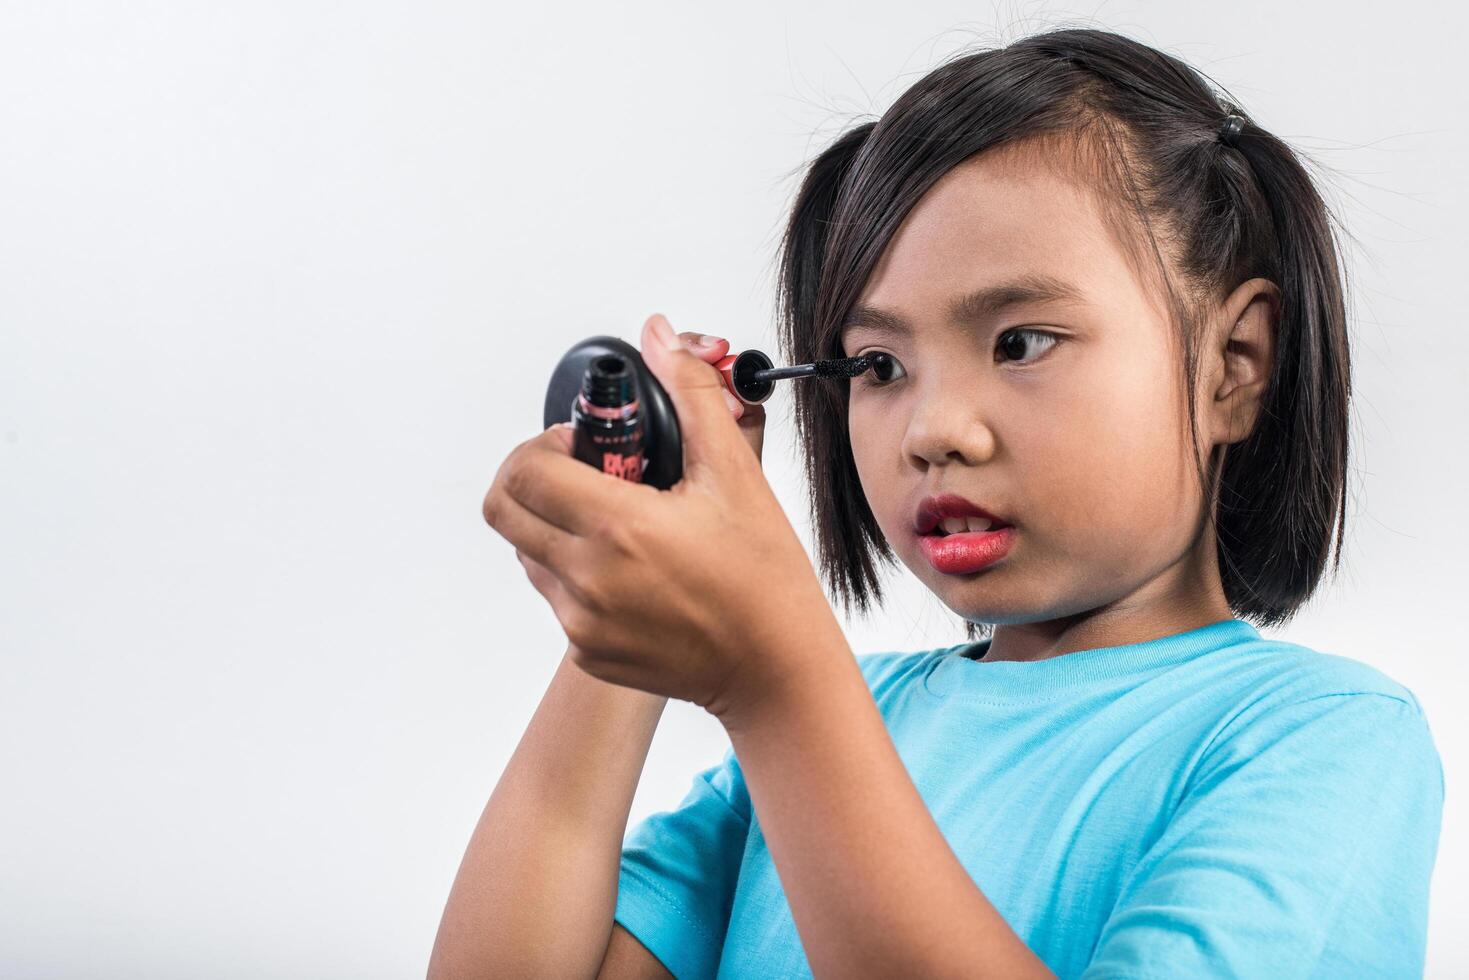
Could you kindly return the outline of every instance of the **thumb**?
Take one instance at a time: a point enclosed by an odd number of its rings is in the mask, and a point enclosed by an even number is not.
[[[661,314],[654,314],[644,323],[641,338],[641,354],[649,369],[667,391],[677,414],[684,444],[685,471],[691,471],[719,464],[734,457],[734,450],[744,441],[725,401],[725,385],[717,369],[687,349],[676,335],[667,319]]]

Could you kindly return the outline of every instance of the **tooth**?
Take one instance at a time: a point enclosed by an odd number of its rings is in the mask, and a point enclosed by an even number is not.
[[[964,518],[956,517],[942,519],[939,526],[946,532],[951,533],[958,533],[966,531],[967,527]]]
[[[988,530],[991,525],[991,521],[985,518],[970,516],[965,519],[969,531],[983,531]]]

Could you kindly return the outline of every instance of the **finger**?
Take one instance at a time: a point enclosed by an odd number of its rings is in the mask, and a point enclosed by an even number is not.
[[[726,389],[725,402],[733,417],[739,422],[747,412],[746,403],[728,391],[728,365],[736,359],[734,355],[728,355],[730,344],[728,339],[693,331],[683,331],[677,335],[681,342],[699,358],[713,365],[719,370]]]
[[[730,344],[726,338],[708,335],[693,331],[685,331],[678,334],[679,338],[687,348],[702,360],[713,365],[722,372],[721,376],[726,388],[728,388],[727,372],[724,362],[731,362],[736,358],[728,353]],[[726,391],[725,402],[734,418],[739,421],[745,413],[745,402]]]
[[[700,333],[696,331],[679,332],[678,336],[685,346],[701,359],[711,363],[718,361],[728,353],[729,341],[725,338]]]
[[[559,619],[568,611],[569,605],[574,600],[568,587],[546,567],[517,548],[515,554],[525,570],[527,577],[537,592],[545,598]]]
[[[738,421],[750,412],[751,408],[760,407],[748,405],[732,391],[732,365],[738,359],[738,355],[728,354],[712,362],[719,374],[725,390],[725,400],[734,418]]]
[[[765,410],[762,404],[744,406],[744,413],[737,419],[741,434],[754,451],[757,460],[761,460],[762,456],[765,421]]]
[[[581,538],[570,532],[545,520],[524,506],[505,490],[503,480],[497,477],[485,499],[483,510],[487,523],[513,546],[551,571],[573,567]]]
[[[738,459],[733,452],[743,440],[724,397],[725,388],[719,372],[686,349],[678,340],[666,318],[656,313],[644,323],[641,340],[643,360],[666,390],[677,414],[684,443],[684,467],[686,476],[695,476],[701,468],[720,469]]]
[[[571,421],[557,423],[548,430],[554,433],[554,438],[558,439],[564,452],[569,455],[573,452],[575,427]]]
[[[609,475],[571,455],[574,429],[557,425],[549,428],[520,447],[506,461],[496,479],[505,493],[546,522],[578,536],[593,534],[603,524],[610,509],[640,506],[647,493],[655,489]]]
[[[533,584],[551,606],[552,610],[578,657],[595,649],[594,644],[607,634],[600,628],[595,618],[588,615],[586,603],[579,595],[576,589],[530,557],[516,551],[517,555]]]

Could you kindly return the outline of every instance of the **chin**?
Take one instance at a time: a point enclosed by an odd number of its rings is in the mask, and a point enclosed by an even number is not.
[[[1019,625],[1045,621],[1053,617],[1054,607],[1064,604],[1054,598],[1025,593],[1023,586],[1016,584],[1008,573],[1011,569],[1011,559],[1006,559],[961,579],[938,572],[919,553],[916,560],[921,564],[915,571],[919,578],[955,615],[978,626]]]

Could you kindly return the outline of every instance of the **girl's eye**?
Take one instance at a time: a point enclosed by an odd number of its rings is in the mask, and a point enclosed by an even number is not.
[[[995,349],[1007,357],[1023,364],[1027,346],[1027,338],[1043,338],[1046,342],[1041,349],[1041,354],[1031,358],[1031,363],[1061,341],[1057,334],[1047,331],[1025,328],[1014,328],[1003,333]],[[872,352],[872,366],[857,379],[866,387],[881,387],[907,375],[899,362],[891,355],[884,352]]]
[[[899,362],[889,354],[882,352],[873,352],[870,369],[857,377],[862,385],[870,387],[880,387],[889,383],[899,377],[906,376]],[[863,356],[864,351],[855,356]]]
[[[1025,328],[1015,328],[1002,334],[996,349],[1019,360],[1023,357],[1027,345],[1024,338],[1031,337],[1046,338],[1049,342],[1042,347],[1042,354],[1059,342],[1059,337],[1055,333]]]

